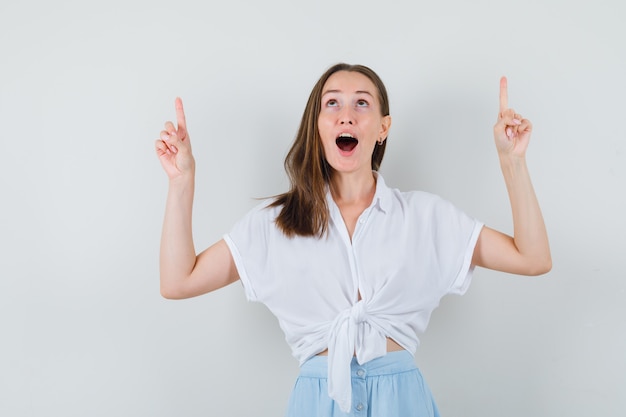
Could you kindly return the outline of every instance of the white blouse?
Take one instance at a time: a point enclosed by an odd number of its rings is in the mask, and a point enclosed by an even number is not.
[[[463,294],[468,288],[473,270],[471,262],[474,247],[483,225],[440,197],[424,192],[402,192],[387,187],[381,175],[376,173],[377,181],[376,191],[371,205],[360,215],[351,241],[339,210],[328,191],[327,198],[330,214],[329,233],[322,237],[286,237],[274,224],[281,207],[267,208],[270,200],[264,201],[242,218],[224,238],[230,249],[248,300],[264,303],[277,318],[295,357],[302,363],[328,348],[328,374],[329,394],[346,413],[351,408],[351,387],[350,364],[353,354],[361,364],[386,354],[386,337],[390,338],[414,355],[419,343],[417,335],[424,332],[432,312],[446,294]]]

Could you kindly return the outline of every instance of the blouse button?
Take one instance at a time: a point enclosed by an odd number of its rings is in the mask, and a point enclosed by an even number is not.
[[[357,376],[362,377],[365,373],[366,372],[362,369],[359,369],[357,372]]]
[[[356,406],[356,410],[358,411],[362,411],[364,408],[363,404],[361,403],[360,403]]]

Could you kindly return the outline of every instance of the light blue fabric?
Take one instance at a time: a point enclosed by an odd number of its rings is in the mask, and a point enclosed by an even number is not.
[[[351,365],[352,391],[352,407],[349,414],[342,412],[336,402],[328,396],[327,365],[327,356],[315,356],[302,365],[289,401],[287,417],[439,417],[439,413],[431,393],[414,361],[413,355],[406,351],[392,352],[361,365],[353,358]]]

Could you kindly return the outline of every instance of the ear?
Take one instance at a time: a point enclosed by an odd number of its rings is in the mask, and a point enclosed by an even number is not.
[[[379,133],[379,137],[384,140],[388,137],[388,133],[390,129],[392,121],[391,115],[387,115],[382,118],[381,124],[381,128]]]

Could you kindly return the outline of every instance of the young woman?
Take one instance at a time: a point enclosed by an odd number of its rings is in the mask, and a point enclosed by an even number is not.
[[[360,65],[336,64],[324,73],[311,92],[297,136],[284,164],[291,182],[290,190],[255,207],[223,239],[196,255],[192,235],[192,209],[195,167],[181,99],[176,100],[177,126],[168,121],[156,144],[156,152],[170,180],[160,252],[161,292],[165,298],[186,298],[208,293],[241,279],[248,299],[264,303],[276,316],[301,367],[288,407],[287,416],[438,416],[437,408],[413,358],[419,335],[425,331],[430,315],[445,294],[466,292],[475,266],[524,275],[539,275],[551,270],[551,257],[545,226],[526,166],[525,155],[532,129],[531,123],[508,107],[506,78],[500,80],[500,109],[493,133],[510,200],[514,225],[513,237],[487,227],[439,197],[425,192],[402,192],[387,186],[379,172],[391,124],[387,92],[381,80],[370,68]]]

